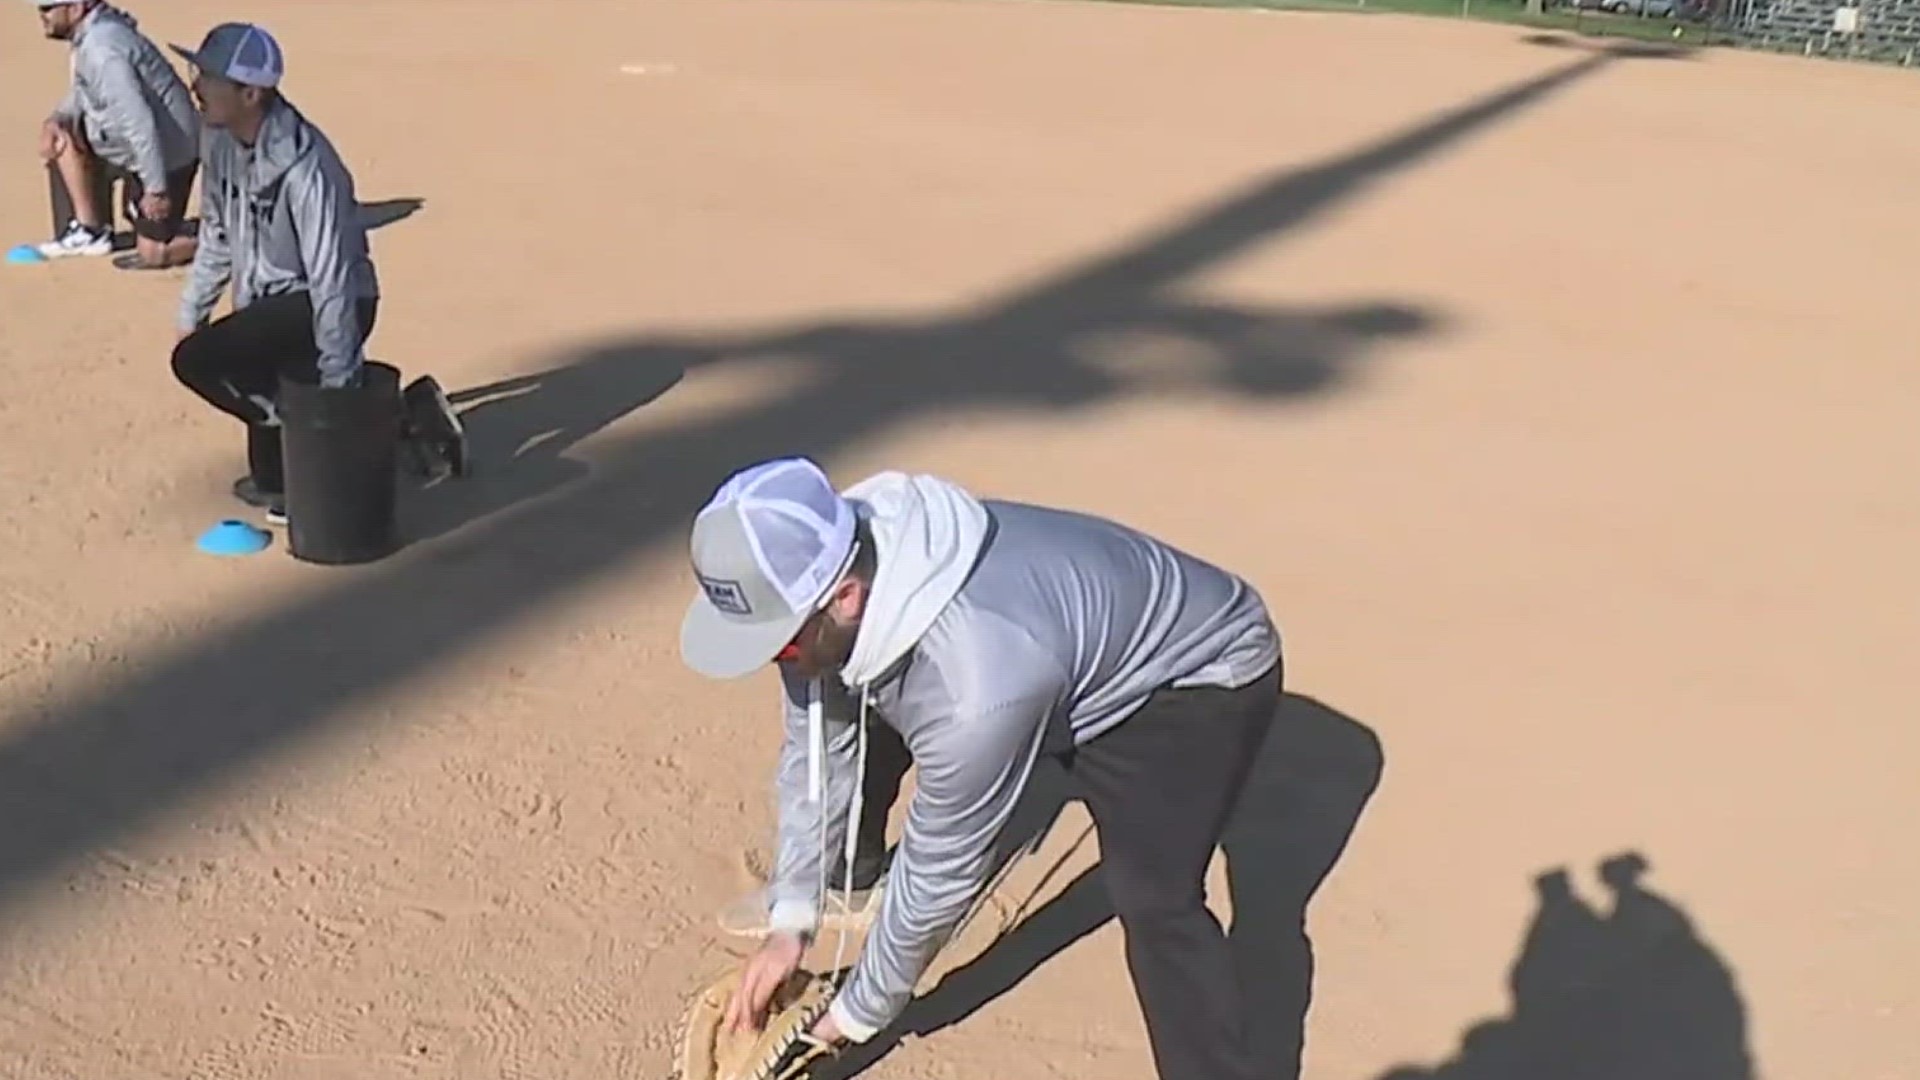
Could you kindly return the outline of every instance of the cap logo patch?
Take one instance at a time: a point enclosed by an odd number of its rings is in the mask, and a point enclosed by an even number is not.
[[[741,585],[735,581],[696,575],[710,603],[720,611],[737,616],[747,616],[752,614],[752,608]]]

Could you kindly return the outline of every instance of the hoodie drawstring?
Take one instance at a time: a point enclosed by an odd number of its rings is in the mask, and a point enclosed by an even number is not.
[[[816,912],[825,913],[827,900],[828,832],[823,796],[824,786],[824,703],[821,682],[816,678],[809,681],[808,722],[808,794],[810,802],[821,809],[818,826],[819,862]],[[847,814],[843,850],[843,896],[851,897],[859,826],[864,808],[864,789],[868,752],[868,712],[872,697],[862,688],[858,691],[859,703],[856,725],[856,772]],[[844,954],[847,938],[847,920],[843,920],[837,933],[833,972],[844,971]]]
[[[823,800],[824,720],[824,706],[820,680],[809,680],[808,725],[808,801],[816,806]]]

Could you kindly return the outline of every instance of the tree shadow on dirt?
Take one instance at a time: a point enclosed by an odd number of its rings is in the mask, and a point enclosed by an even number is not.
[[[938,422],[939,415],[977,408],[1066,410],[1088,407],[1150,389],[1161,394],[1212,393],[1278,398],[1323,394],[1354,378],[1371,345],[1432,330],[1436,317],[1414,307],[1383,302],[1312,311],[1236,308],[1212,304],[1145,301],[1053,316],[1049,313],[922,324],[828,325],[729,343],[658,341],[610,345],[548,372],[452,394],[467,426],[476,474],[467,481],[435,484],[408,497],[401,522],[413,544],[457,530],[527,499],[546,496],[589,475],[588,465],[565,455],[576,443],[668,390],[689,370],[713,364],[769,359],[815,367],[820,377],[756,418],[725,464],[734,468],[761,454],[833,452],[849,426],[873,435],[894,424]],[[711,461],[714,452],[687,446],[684,461]],[[698,504],[689,497],[676,505],[689,514]]]
[[[754,411],[744,443],[724,461],[734,467],[762,454],[833,453],[851,439],[980,409],[1056,411],[1098,405],[1131,393],[1214,393],[1283,398],[1329,393],[1364,375],[1360,365],[1378,344],[1438,330],[1436,313],[1382,299],[1319,309],[1235,307],[1181,295],[1179,285],[1191,275],[1255,247],[1415,166],[1444,147],[1599,70],[1618,57],[1603,49],[1354,153],[1259,182],[1200,215],[1052,279],[959,315],[937,319],[806,324],[740,336],[607,342],[544,374],[514,381],[513,393],[469,415],[479,481],[411,492],[401,520],[409,543],[435,538],[586,478],[587,464],[565,456],[566,449],[663,392],[689,370],[713,364],[773,360],[813,373],[806,385],[775,405]],[[710,460],[711,438],[674,451]],[[462,398],[498,399],[499,385],[463,392]],[[709,436],[732,437],[734,425],[723,420]],[[649,504],[693,508],[685,500],[657,499]]]
[[[1694,58],[1700,50],[1700,46],[1675,40],[1666,42],[1634,39],[1610,34],[1610,19],[1604,17],[1592,26],[1560,31],[1539,31],[1524,35],[1519,39],[1526,44],[1553,49],[1595,51],[1615,59],[1652,60],[1685,60]]]
[[[1377,735],[1362,723],[1308,696],[1285,694],[1272,729],[1253,768],[1222,845],[1232,913],[1228,935],[1252,1024],[1253,1048],[1270,1080],[1297,1078],[1312,991],[1313,952],[1306,921],[1311,899],[1345,850],[1382,774],[1385,756]],[[960,1022],[1022,981],[1038,967],[1115,917],[1097,866],[1081,874],[1050,901],[1019,922],[976,959],[946,975],[935,987],[913,1000],[893,1025],[865,1044],[849,1047],[838,1059],[815,1071],[819,1080],[844,1080],[868,1069],[909,1036],[923,1037]],[[1044,827],[1073,793],[1069,782],[1050,772],[1016,820]]]
[[[603,583],[659,544],[680,543],[690,516],[725,476],[754,459],[801,452],[826,461],[899,426],[965,422],[954,411],[1080,408],[1166,387],[1123,370],[1141,354],[1192,390],[1300,397],[1342,387],[1371,346],[1436,326],[1437,315],[1394,302],[1364,301],[1328,309],[1245,310],[1199,302],[1179,289],[1195,273],[1283,235],[1608,64],[1601,54],[1569,63],[1321,165],[1276,175],[1199,213],[1040,283],[948,318],[902,323],[812,324],[704,338],[616,340],[561,360],[510,404],[473,415],[478,436],[490,446],[520,445],[529,431],[560,447],[641,404],[688,367],[778,355],[801,377],[797,386],[680,427],[657,426],[600,439],[592,473],[558,486],[504,477],[491,493],[450,484],[413,495],[408,519],[441,539],[376,566],[335,570],[332,583],[192,638],[165,643],[117,669],[92,668],[89,683],[60,685],[37,701],[20,700],[0,750],[0,905],[18,902],[35,883],[56,877],[76,859],[265,754],[285,755],[332,724],[376,721],[388,708],[382,698],[544,609]],[[1171,338],[1188,353],[1152,360],[1153,342]],[[1141,335],[1116,358],[1099,351],[1130,333]]]
[[[1648,863],[1639,853],[1627,852],[1601,862],[1599,872],[1612,900],[1611,911],[1597,911],[1575,894],[1565,868],[1551,869],[1534,879],[1537,907],[1508,980],[1512,1003],[1509,1015],[1468,1027],[1457,1055],[1436,1067],[1396,1067],[1379,1080],[1752,1080],[1755,1071],[1748,1040],[1746,1010],[1732,972],[1677,904],[1644,885]]]

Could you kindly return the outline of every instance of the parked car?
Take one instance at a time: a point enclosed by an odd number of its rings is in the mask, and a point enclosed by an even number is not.
[[[1615,14],[1632,15],[1653,18],[1679,18],[1682,12],[1680,0],[1567,0],[1566,7],[1584,10],[1597,10]]]
[[[1671,18],[1676,16],[1678,12],[1677,0],[1602,0],[1601,9],[1616,14],[1630,14],[1653,18]]]

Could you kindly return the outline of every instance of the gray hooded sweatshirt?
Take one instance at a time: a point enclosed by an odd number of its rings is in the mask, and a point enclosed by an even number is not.
[[[848,821],[857,816],[867,717],[872,714],[900,731],[916,762],[916,788],[875,924],[831,1012],[845,1036],[864,1042],[899,1015],[928,965],[988,879],[996,836],[1008,820],[1038,755],[1081,745],[1121,723],[1162,686],[1246,686],[1279,660],[1279,635],[1259,595],[1246,581],[1122,525],[1084,514],[974,496],[936,477],[886,472],[844,492],[869,527],[878,553],[875,576],[852,654],[836,678],[808,681],[783,669],[785,733],[777,771],[778,844],[769,890],[774,928],[812,932],[818,928],[824,852],[848,846]],[[823,758],[819,799],[809,797],[809,769]]]
[[[167,175],[187,167],[199,155],[200,119],[185,83],[153,43],[138,31],[134,16],[104,3],[93,8],[78,25],[70,42],[71,82],[67,93],[52,115],[70,126],[79,126],[92,150],[102,159],[138,177],[145,190],[152,193],[167,192]]]
[[[354,179],[325,135],[283,97],[271,105],[254,146],[245,146],[227,130],[207,126],[204,133],[200,241],[178,316],[179,329],[191,330],[207,321],[227,284],[233,283],[235,311],[258,299],[304,291],[310,294],[322,385],[341,386],[353,381],[363,362],[363,330],[357,319],[357,301],[378,297],[378,282],[357,207]]]

